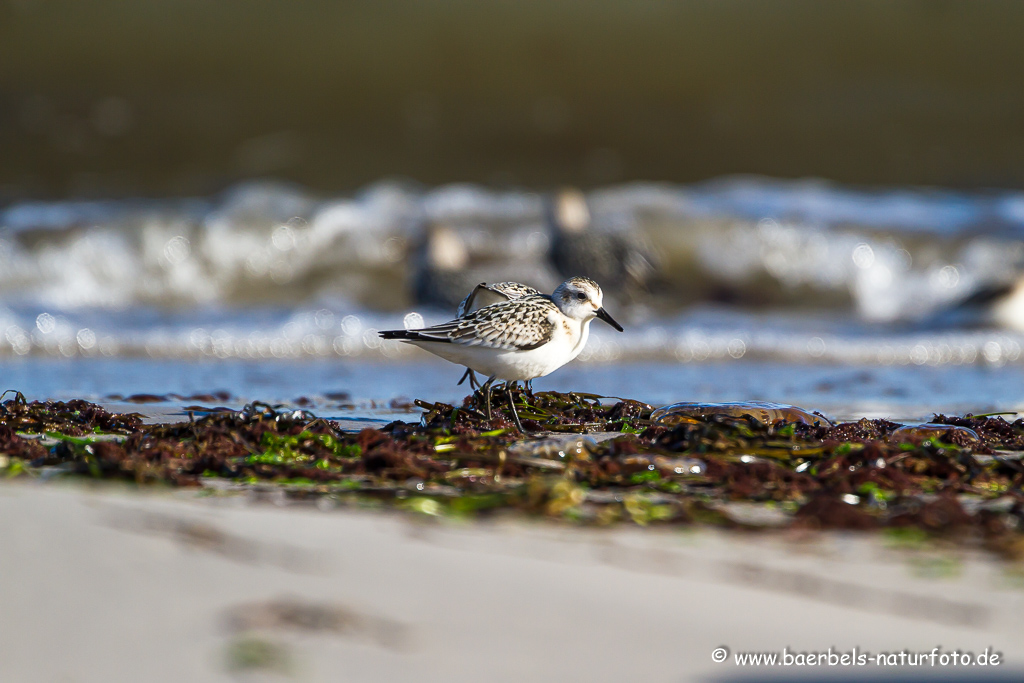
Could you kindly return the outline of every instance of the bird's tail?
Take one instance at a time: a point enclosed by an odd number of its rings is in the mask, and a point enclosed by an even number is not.
[[[396,339],[400,340],[407,339],[416,339],[416,333],[408,330],[387,330],[385,331],[380,331],[379,336],[384,339]]]

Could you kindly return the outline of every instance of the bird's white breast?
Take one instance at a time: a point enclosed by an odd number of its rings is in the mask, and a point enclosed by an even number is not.
[[[523,381],[545,376],[577,357],[585,346],[589,333],[589,321],[581,323],[552,311],[552,320],[555,326],[551,339],[540,347],[528,350],[504,350],[485,347],[449,343],[420,341],[412,343],[445,359],[468,367],[488,377],[493,376],[504,380]]]

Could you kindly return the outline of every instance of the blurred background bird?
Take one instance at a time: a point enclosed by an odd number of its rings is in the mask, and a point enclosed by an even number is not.
[[[425,224],[412,248],[410,257],[411,293],[416,303],[433,307],[454,310],[466,296],[482,280],[469,272],[470,254],[466,245],[453,227],[443,224],[433,222]]]
[[[413,303],[452,312],[464,302],[471,305],[465,312],[502,300],[519,296],[530,291],[550,291],[558,281],[552,269],[545,263],[530,257],[531,250],[524,248],[516,249],[515,239],[509,247],[511,251],[496,248],[482,249],[478,238],[474,250],[467,236],[472,234],[473,226],[457,226],[439,221],[425,221],[416,228],[418,234],[414,237],[408,256],[410,293]],[[491,287],[477,288],[481,283],[499,283]],[[480,301],[473,301],[479,295]]]
[[[926,323],[931,327],[962,328],[997,327],[1024,333],[1024,274],[1019,274],[1014,277],[985,284],[977,288],[965,298],[927,318]]]
[[[636,300],[649,290],[655,276],[657,259],[650,248],[636,232],[613,231],[609,226],[595,226],[587,199],[583,192],[575,188],[562,188],[546,201],[545,219],[551,236],[550,261],[562,277],[581,275],[600,282],[607,292],[617,299]]]

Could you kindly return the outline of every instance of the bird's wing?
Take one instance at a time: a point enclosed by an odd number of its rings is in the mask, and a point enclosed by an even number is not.
[[[544,296],[541,292],[533,287],[518,282],[510,281],[505,281],[487,285],[486,288],[497,295],[500,295],[508,299],[518,299],[530,296]]]
[[[475,287],[471,293],[460,304],[457,313],[457,317],[461,318],[470,313],[493,304],[531,296],[538,296],[542,293],[532,287],[516,282],[508,281],[489,284],[481,283]]]
[[[490,305],[478,310],[466,318],[449,334],[452,342],[473,346],[512,350],[529,350],[539,347],[551,339],[555,326],[555,315],[559,312],[550,300],[538,296]]]
[[[492,304],[504,302],[516,297],[510,296],[509,294],[486,283],[479,283],[460,305],[458,312],[458,317],[463,317],[468,314]]]
[[[480,283],[465,297],[459,305],[457,310],[456,317],[460,318],[483,306],[474,306],[481,291],[487,291],[487,283]]]
[[[381,333],[387,338],[415,341],[447,342],[464,345],[507,350],[529,350],[537,348],[550,340],[554,332],[558,309],[550,300],[544,297],[530,297],[530,298],[497,303],[470,313],[463,318],[424,329]]]

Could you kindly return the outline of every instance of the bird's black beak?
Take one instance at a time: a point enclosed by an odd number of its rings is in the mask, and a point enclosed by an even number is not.
[[[598,309],[596,313],[596,317],[607,323],[617,330],[617,331],[622,332],[623,330],[622,326],[617,323],[603,307]]]

